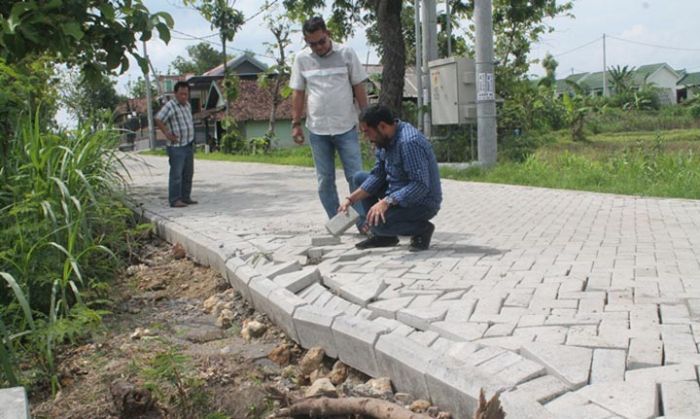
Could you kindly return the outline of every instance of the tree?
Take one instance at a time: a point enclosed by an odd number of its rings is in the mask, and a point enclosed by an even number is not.
[[[69,110],[78,120],[79,124],[83,124],[92,119],[93,128],[97,128],[98,119],[107,111],[110,115],[122,98],[120,98],[115,89],[115,80],[108,75],[102,74],[96,79],[87,77],[85,73],[73,71],[69,73],[62,90],[62,101]]]
[[[616,94],[622,95],[630,92],[632,88],[633,79],[634,67],[629,67],[626,65],[622,67],[618,65],[619,66],[609,67],[608,72]]]
[[[142,69],[146,70],[147,62],[137,52],[138,41],[151,39],[154,30],[158,31],[160,39],[169,43],[173,20],[169,14],[162,12],[151,14],[140,0],[81,0],[59,1],[23,0],[5,0],[0,3],[0,57],[11,65],[31,56],[50,54],[58,61],[72,66],[79,65],[87,78],[97,78],[101,74],[118,68],[121,74],[129,68],[128,54],[132,56],[139,62]]]
[[[209,43],[202,42],[195,45],[188,46],[186,49],[189,57],[189,60],[179,55],[170,65],[170,70],[178,74],[195,74],[200,75],[213,68],[221,64],[224,60],[223,53],[214,49]]]
[[[402,18],[403,2],[394,0],[360,0],[353,2],[345,0],[334,0],[331,4],[331,17],[327,21],[327,25],[332,34],[335,41],[340,41],[352,34],[357,23],[375,24],[378,36],[378,45],[382,52],[382,59],[383,68],[381,82],[380,102],[400,114],[405,72],[406,51]],[[305,20],[318,11],[324,9],[327,5],[325,0],[284,0],[284,4],[290,15],[297,20]]]
[[[542,61],[542,65],[546,72],[545,77],[540,80],[539,84],[546,87],[553,88],[556,86],[556,70],[559,64],[554,58],[551,54],[547,53]]]
[[[291,28],[292,23],[287,16],[269,14],[264,18],[268,28],[275,38],[275,43],[266,43],[268,54],[275,56],[276,61],[275,65],[269,67],[264,74],[259,77],[259,85],[264,88],[268,87],[270,80],[270,76],[274,77],[271,94],[272,100],[268,129],[268,137],[273,138],[275,135],[276,115],[278,107],[282,100],[291,94],[291,88],[282,89],[289,79],[290,72],[290,68],[287,62],[287,54],[286,50],[291,43],[290,36],[292,32]]]
[[[130,98],[143,98],[147,96],[146,84],[144,78],[139,76],[135,82],[129,81],[127,84],[127,90]],[[157,98],[158,94],[157,90],[153,84],[150,85],[151,91],[151,98]]]

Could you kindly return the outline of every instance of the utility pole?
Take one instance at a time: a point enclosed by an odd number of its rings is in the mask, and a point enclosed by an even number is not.
[[[493,38],[493,27],[492,0],[474,0],[474,18],[476,29],[476,69],[477,77],[476,81],[477,93],[476,107],[477,111],[477,124],[478,158],[479,164],[483,167],[493,166],[496,162],[497,150],[497,137],[495,87]]]
[[[603,37],[603,90],[603,96],[606,97],[608,96],[607,72],[606,57],[606,35],[604,32]]]
[[[451,32],[452,28],[451,27],[451,19],[450,0],[446,0],[446,22],[447,44],[447,57],[451,57],[452,55],[452,51]]]
[[[151,93],[150,78],[150,73],[147,65],[144,76],[145,76],[146,91],[147,109],[148,126],[149,140],[149,146],[151,150],[155,150],[155,142],[154,127],[153,114]],[[145,60],[149,63],[149,60],[147,52],[146,41],[143,41],[143,51]]]
[[[430,98],[431,88],[429,66],[429,62],[438,58],[437,49],[437,27],[436,4],[435,0],[423,0],[422,17],[422,53],[423,101],[424,105],[430,106],[431,101]],[[430,112],[425,112],[423,116],[424,120],[423,133],[429,140],[432,135],[432,124]]]
[[[417,123],[419,131],[423,131],[424,125],[422,108],[423,104],[422,95],[423,95],[422,72],[422,53],[421,30],[421,21],[420,17],[421,5],[421,0],[414,0],[415,36],[416,53],[415,62],[416,60],[415,69],[416,80],[417,100]]]

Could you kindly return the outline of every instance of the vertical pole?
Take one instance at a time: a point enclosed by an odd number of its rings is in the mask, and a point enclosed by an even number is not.
[[[608,94],[607,73],[606,54],[606,35],[604,32],[603,37],[603,96],[606,97],[610,94]]]
[[[451,31],[452,31],[451,24],[451,17],[450,0],[446,0],[446,24],[447,46],[447,56],[450,57],[452,56],[452,52]]]
[[[431,88],[429,68],[429,62],[433,60],[437,59],[437,28],[436,5],[435,0],[423,0],[422,17],[422,32],[423,46],[422,50],[423,72],[423,104],[429,106],[431,102],[430,97]],[[424,112],[424,133],[427,138],[431,138],[432,134],[431,112]]]
[[[153,115],[152,102],[151,91],[150,78],[150,74],[148,66],[147,67],[144,75],[145,77],[146,92],[147,108],[148,128],[149,142],[149,146],[151,150],[155,150],[155,137]],[[143,41],[143,51],[145,60],[148,62],[149,60],[147,52],[146,41]]]
[[[423,131],[423,114],[422,109],[423,105],[422,94],[423,89],[422,80],[422,46],[421,23],[420,17],[421,5],[421,0],[414,0],[415,36],[416,53],[415,62],[416,60],[415,69],[416,80],[417,100],[417,123],[419,131]]]
[[[477,102],[477,125],[478,157],[479,163],[484,167],[492,166],[496,163],[497,149],[497,137],[495,87],[494,62],[492,0],[475,0],[475,7],[474,14],[476,30],[476,42]]]

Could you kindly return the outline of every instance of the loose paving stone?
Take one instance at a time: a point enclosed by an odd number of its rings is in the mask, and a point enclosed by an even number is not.
[[[522,393],[527,395],[532,399],[541,403],[545,403],[568,391],[569,387],[564,381],[552,375],[546,375],[523,383],[518,385],[512,392],[517,393]]]
[[[588,383],[590,367],[592,358],[592,350],[586,348],[572,347],[568,346],[534,342],[523,346],[520,351],[522,355],[544,365],[548,372],[565,381],[573,390]]]
[[[593,352],[593,358],[591,370],[590,383],[593,384],[608,382],[620,382],[624,381],[625,368],[626,362],[626,354],[624,350],[595,349]]]
[[[577,391],[576,394],[587,399],[596,404],[617,415],[628,418],[652,418],[658,415],[658,403],[656,386],[653,382],[645,381],[637,382],[605,383],[588,385]]]
[[[294,293],[298,293],[300,291],[321,280],[320,271],[315,267],[307,267],[298,271],[278,275],[272,278],[274,282]]]
[[[635,370],[628,370],[625,374],[625,381],[633,382],[650,381],[657,383],[688,380],[697,380],[696,371],[695,367],[693,365],[685,364],[677,364],[658,367],[637,369]]]
[[[660,366],[662,362],[662,355],[663,345],[661,340],[657,339],[635,338],[631,338],[629,350],[627,358],[627,370]]]
[[[700,388],[697,381],[679,381],[677,382],[671,382],[661,383],[661,396],[664,415],[667,417],[700,417]]]

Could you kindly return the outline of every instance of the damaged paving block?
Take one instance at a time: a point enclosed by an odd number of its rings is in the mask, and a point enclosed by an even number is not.
[[[308,349],[315,346],[319,346],[323,347],[327,355],[334,358],[338,357],[338,352],[331,327],[335,318],[342,314],[341,312],[322,308],[314,306],[304,306],[298,308],[294,313],[293,318],[298,337],[301,346]]]
[[[545,375],[520,384],[512,391],[514,393],[523,394],[532,399],[542,403],[546,403],[568,391],[568,385],[560,379],[552,375]]]
[[[339,236],[345,232],[349,228],[353,226],[359,217],[359,215],[355,209],[350,206],[347,213],[340,212],[327,222],[325,226],[327,230],[331,235],[335,236]]]
[[[375,355],[375,344],[380,335],[391,332],[391,329],[378,323],[352,316],[343,315],[336,318],[331,327],[338,354],[339,359],[348,365],[370,376],[376,377],[379,376],[379,372]]]
[[[321,275],[319,270],[315,267],[306,267],[301,270],[287,273],[279,275],[273,278],[274,282],[294,293],[297,293],[313,284],[321,281]]]
[[[628,418],[652,418],[658,416],[658,395],[655,383],[648,381],[638,381],[634,382],[621,382],[592,384],[584,387],[577,391],[576,394],[596,404],[617,415]]]
[[[545,366],[548,372],[563,380],[573,389],[586,385],[588,383],[592,357],[592,349],[546,343],[532,342],[523,346],[520,351],[521,355]]]
[[[315,247],[325,246],[329,246],[338,245],[342,243],[340,237],[335,236],[315,236],[311,238],[311,245]]]
[[[383,317],[395,319],[397,311],[407,306],[414,298],[412,295],[408,297],[401,297],[389,299],[383,299],[372,303],[368,305],[368,309],[372,310],[374,312],[378,315]]]
[[[414,327],[421,330],[426,330],[430,327],[431,323],[442,321],[444,319],[447,309],[436,305],[422,308],[402,308],[397,313],[397,320],[405,323],[410,326]]]
[[[339,292],[340,296],[363,307],[375,300],[378,295],[386,289],[388,285],[384,281],[377,277],[376,279],[366,280],[359,282],[348,283],[340,287]]]
[[[265,276],[270,279],[274,279],[276,276],[292,272],[296,272],[302,269],[301,264],[296,260],[291,261],[267,266],[261,269],[261,273]]]

